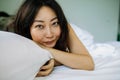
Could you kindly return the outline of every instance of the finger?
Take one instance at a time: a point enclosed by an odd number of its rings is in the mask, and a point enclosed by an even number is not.
[[[54,66],[53,62],[52,62],[47,65],[41,67],[41,71],[42,70],[48,69]]]
[[[48,75],[52,72],[53,68],[49,69],[45,71],[42,71],[38,72],[37,77],[43,76],[47,76]]]
[[[42,69],[45,70],[43,69],[48,69],[54,66],[54,60],[52,58],[48,63],[47,65],[41,67],[41,71]]]

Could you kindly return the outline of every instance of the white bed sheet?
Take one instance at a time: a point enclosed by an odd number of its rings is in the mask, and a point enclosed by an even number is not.
[[[67,68],[69,67],[61,66],[55,67],[55,68],[52,73],[48,76],[44,77],[38,77],[33,80],[120,80],[120,51],[120,42],[114,41],[114,42],[98,43],[94,43],[94,37],[92,35],[85,31],[77,27],[76,25],[72,24],[71,24],[75,32],[79,38],[84,44],[87,48],[94,60],[95,65],[95,69],[94,71],[78,70]]]
[[[95,70],[93,71],[78,70],[67,68],[69,67],[62,66],[56,67],[52,73],[48,76],[44,77],[38,77],[33,80],[120,80],[120,42],[112,42],[110,43],[106,43],[102,44],[104,43],[100,44],[101,43],[93,44],[91,47],[91,52],[95,52],[93,54],[91,53],[92,56],[94,60],[95,64]],[[99,54],[99,52],[100,51],[103,53]]]

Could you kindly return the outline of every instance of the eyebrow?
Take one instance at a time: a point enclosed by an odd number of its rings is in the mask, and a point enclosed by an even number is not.
[[[42,20],[34,20],[34,22],[45,22]],[[52,21],[56,19],[58,18],[56,17],[54,17],[54,18],[49,21]]]

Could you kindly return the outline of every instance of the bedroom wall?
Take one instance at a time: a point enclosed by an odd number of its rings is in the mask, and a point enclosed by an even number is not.
[[[96,42],[103,42],[117,40],[118,26],[119,7],[119,0],[57,0],[60,4],[61,5],[68,20],[68,21],[73,23],[79,26],[81,26],[81,28],[85,29],[91,33],[93,35]],[[19,7],[23,0],[0,0],[0,11],[5,11],[9,13],[10,14],[12,14],[16,13],[17,8]]]
[[[17,10],[21,4],[23,0],[0,0],[0,11],[4,11],[12,15],[16,13]]]
[[[120,41],[120,1],[119,4],[119,25],[118,32],[118,36],[117,40]]]
[[[78,25],[83,25],[80,27],[82,27],[87,30],[94,35],[95,41],[98,42],[103,42],[117,40],[118,26],[119,7],[119,0],[58,0],[61,5],[62,5],[67,17],[68,17],[69,21],[74,23]]]

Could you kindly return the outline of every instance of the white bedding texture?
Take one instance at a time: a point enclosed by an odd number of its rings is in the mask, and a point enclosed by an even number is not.
[[[8,32],[2,31],[0,31],[0,80],[33,80],[39,70],[41,66],[45,64],[50,58],[52,58],[51,54],[48,51],[41,48],[33,42],[33,41],[19,35]]]
[[[56,67],[50,75],[45,77],[35,77],[35,76],[39,70],[40,67],[44,64],[51,58],[52,58],[51,54],[47,51],[39,47],[34,43],[31,41],[16,34],[15,34],[8,32],[0,31],[0,80],[120,80],[120,42],[115,41],[103,43],[94,43],[94,36],[88,32],[73,24],[71,24],[72,27],[75,32],[80,40],[81,40],[90,53],[94,60],[95,66],[95,70],[91,71],[83,70],[78,70],[69,68],[65,66],[60,66]]]
[[[52,73],[48,76],[44,77],[37,77],[33,80],[120,80],[120,51],[120,42],[115,41],[103,43],[94,43],[94,37],[88,32],[84,30],[77,27],[76,25],[72,24],[71,25],[72,27],[79,38],[84,44],[87,48],[94,60],[95,66],[95,70],[93,71],[79,70],[71,69],[65,66],[60,66],[56,67]]]

